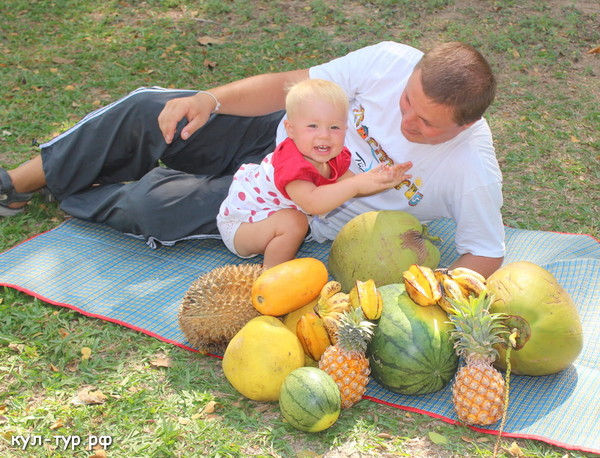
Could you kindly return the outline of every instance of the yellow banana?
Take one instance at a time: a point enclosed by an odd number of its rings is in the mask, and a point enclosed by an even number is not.
[[[331,297],[335,294],[341,291],[341,285],[339,282],[335,281],[328,281],[323,287],[321,290],[320,294],[320,298],[325,299],[325,300]]]
[[[464,268],[456,268],[448,271],[448,275],[457,282],[463,292],[463,294],[467,299],[469,295],[478,296],[487,290],[484,277],[478,273],[470,269],[462,267]]]
[[[319,361],[324,351],[331,343],[327,329],[326,329],[322,319],[312,312],[308,312],[300,318],[297,324],[296,334],[304,350],[305,354],[314,360]]]
[[[333,345],[337,344],[338,340],[338,334],[339,324],[342,314],[342,313],[335,312],[330,314],[323,318],[324,326],[328,334],[330,340]]]
[[[438,281],[440,285],[442,285],[444,280],[444,279],[448,277],[448,269],[444,268],[438,268],[434,270],[434,275],[435,277]]]
[[[448,275],[452,277],[464,275],[468,275],[474,277],[480,281],[480,282],[485,283],[486,281],[485,277],[479,273],[471,269],[464,267],[458,267],[447,271]]]
[[[322,289],[315,309],[317,314],[323,321],[324,326],[329,336],[331,342],[335,343],[337,339],[338,320],[343,312],[351,308],[349,294],[341,292],[341,284],[336,281],[329,281]]]
[[[465,299],[463,292],[458,283],[450,277],[448,275],[443,281],[442,286],[443,290],[443,294],[437,304],[449,314],[453,313],[452,310],[453,306],[448,299],[452,299],[456,301],[461,301]]]

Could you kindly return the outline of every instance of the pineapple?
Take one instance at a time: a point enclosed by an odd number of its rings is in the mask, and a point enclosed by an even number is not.
[[[504,342],[502,335],[507,332],[501,321],[505,316],[501,314],[490,314],[489,307],[491,302],[489,296],[484,292],[477,297],[471,296],[467,299],[456,301],[452,300],[453,307],[452,312],[449,316],[455,328],[452,332],[456,353],[467,363],[460,368],[455,377],[452,388],[452,399],[458,418],[463,422],[470,425],[490,425],[501,419],[504,411],[505,383],[501,373],[492,366],[498,354],[493,345]]]
[[[347,409],[360,401],[366,389],[370,373],[369,362],[365,354],[367,345],[372,336],[375,324],[365,319],[362,309],[358,308],[349,310],[341,314],[337,331],[337,342],[326,349],[319,362],[319,368],[329,374],[334,380],[340,389],[342,401],[342,408]]]

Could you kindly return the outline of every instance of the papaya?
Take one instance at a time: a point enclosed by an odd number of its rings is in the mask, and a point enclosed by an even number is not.
[[[308,258],[297,258],[277,265],[262,272],[255,281],[252,288],[252,302],[257,311],[263,315],[278,316],[285,315],[298,309],[317,298],[322,288],[328,280],[328,273],[325,264],[316,258],[306,257]]]

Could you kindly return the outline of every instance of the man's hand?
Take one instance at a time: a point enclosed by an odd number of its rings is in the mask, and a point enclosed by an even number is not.
[[[192,96],[173,99],[166,103],[158,118],[159,127],[167,144],[171,143],[175,136],[178,123],[185,118],[188,122],[183,128],[180,134],[182,140],[186,140],[195,132],[207,122],[210,116],[216,109],[215,97],[221,104],[220,113],[241,116],[262,116],[285,108],[285,100],[288,88],[292,85],[309,77],[309,69],[301,69],[286,72],[258,75],[229,83],[225,85],[210,89],[210,94],[200,91]]]
[[[458,267],[466,267],[479,273],[486,278],[496,271],[502,264],[504,257],[496,258],[492,258],[480,256],[476,256],[468,253],[459,257],[450,267],[450,269]]]
[[[177,124],[185,118],[189,121],[182,130],[180,135],[183,140],[187,140],[196,130],[204,125],[208,120],[215,107],[215,100],[209,95],[201,92],[192,96],[173,99],[167,102],[164,107],[158,118],[159,127],[167,144],[169,144],[173,141],[176,131]]]

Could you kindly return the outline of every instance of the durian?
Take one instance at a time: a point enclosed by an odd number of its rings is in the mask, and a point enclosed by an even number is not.
[[[242,264],[238,265],[227,265],[213,269],[195,280],[190,286],[182,300],[178,317],[179,325],[188,341],[201,352],[223,354],[229,342],[248,321],[261,314],[252,306],[252,286],[262,269],[261,264]]]

